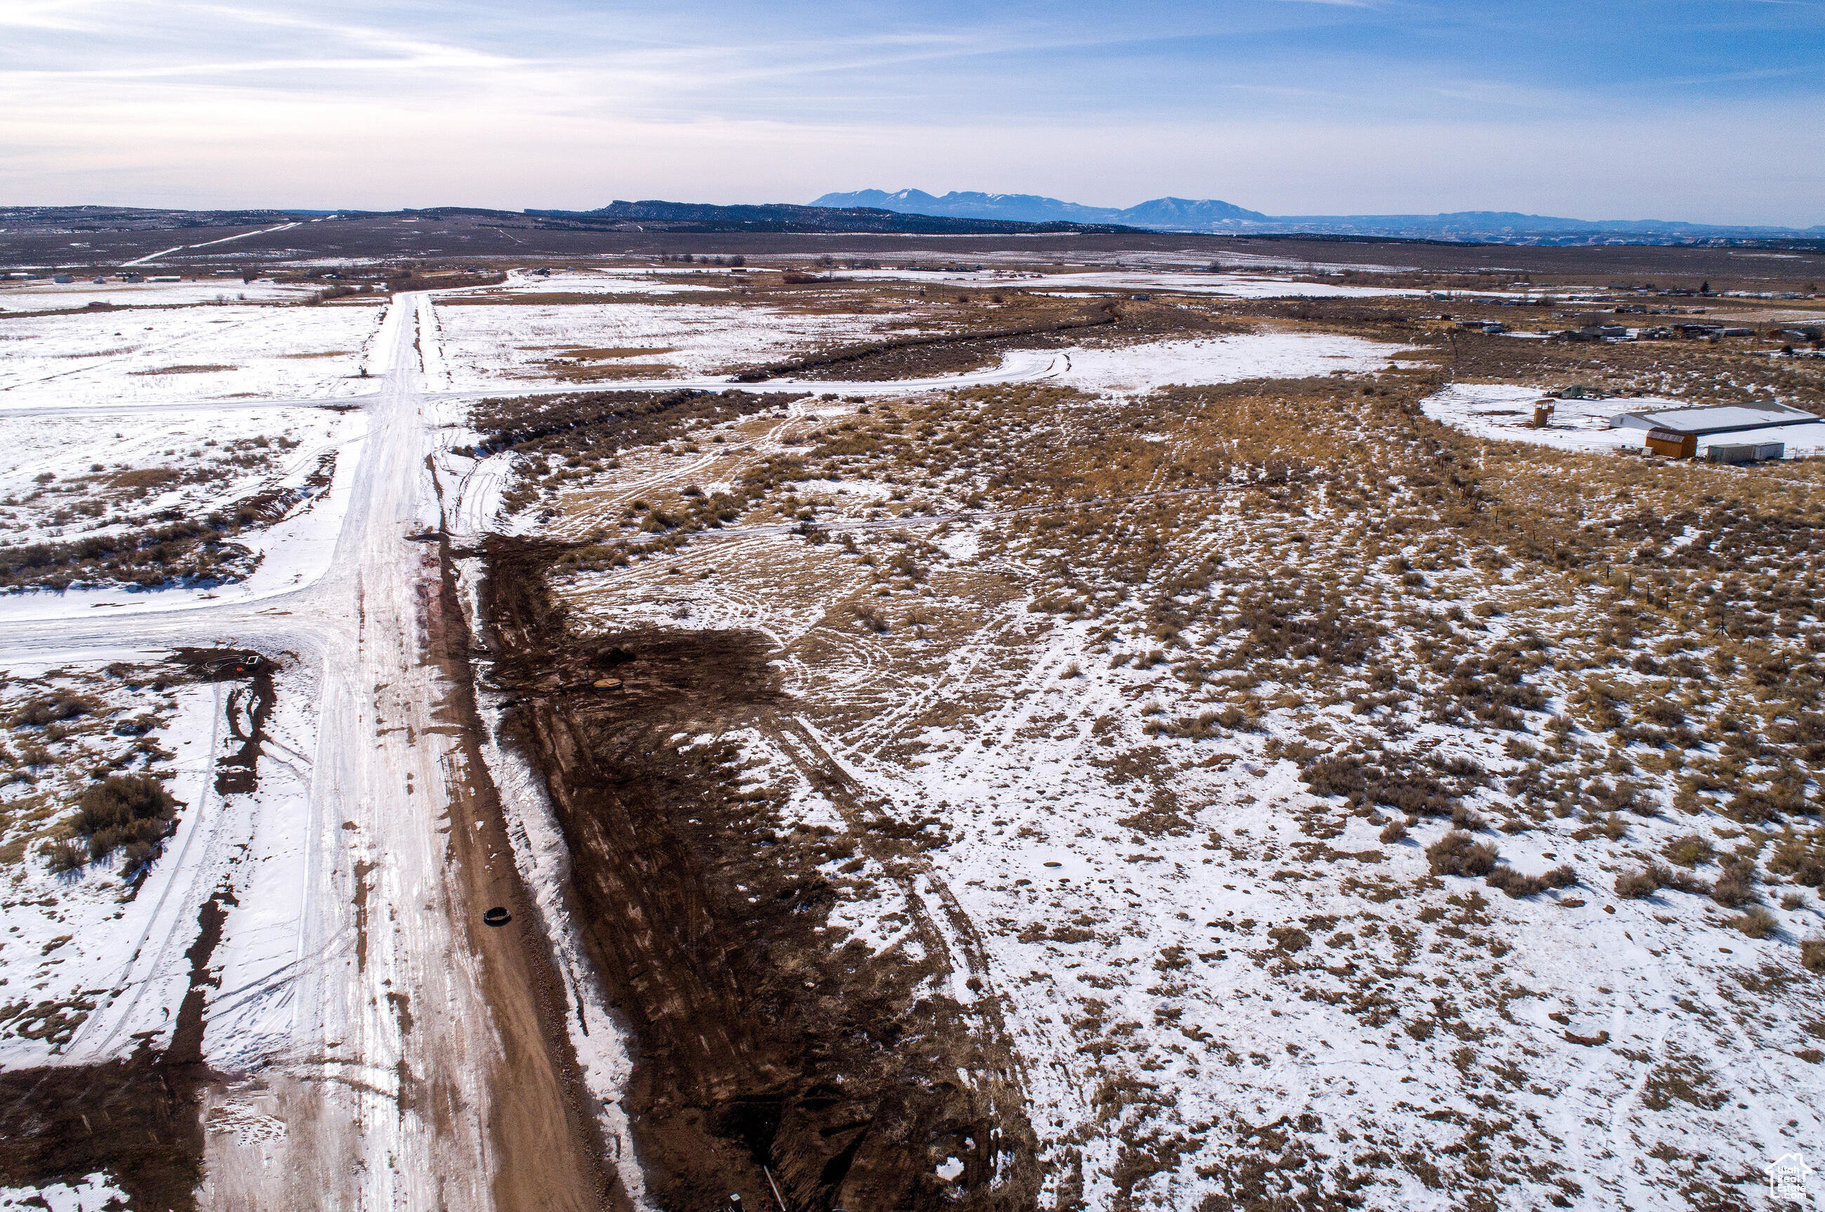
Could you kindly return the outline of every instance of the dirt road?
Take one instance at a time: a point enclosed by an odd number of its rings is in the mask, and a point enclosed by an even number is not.
[[[205,1096],[212,1122],[267,1124],[265,1130],[208,1133],[203,1206],[598,1208],[611,1194],[562,1027],[565,1006],[538,923],[519,884],[487,771],[476,756],[463,630],[436,549],[408,541],[436,497],[427,464],[440,420],[419,391],[423,342],[435,339],[419,296],[395,297],[379,338],[388,348],[386,381],[368,405],[370,428],[331,561],[312,585],[239,605],[191,604],[17,623],[0,630],[8,650],[92,654],[226,643],[266,651],[291,667],[278,692],[315,696],[314,748],[308,755],[307,819],[283,823],[298,844],[243,854],[203,839],[171,910],[156,915],[138,955],[122,958],[123,973],[182,946],[196,922],[196,898],[223,884],[243,891],[224,928],[222,952],[243,952],[238,987],[212,994],[210,1012],[232,996],[235,1022],[261,1024],[261,1055],[246,1056],[241,1039],[204,1033],[203,1056],[225,1079]],[[71,1065],[100,1064],[121,1047],[122,1029],[170,1008],[138,1006],[139,981],[121,980],[122,992],[98,1010],[63,1058]],[[252,946],[275,912],[293,925],[289,946]],[[514,923],[497,931],[479,924],[491,904],[516,905]]]

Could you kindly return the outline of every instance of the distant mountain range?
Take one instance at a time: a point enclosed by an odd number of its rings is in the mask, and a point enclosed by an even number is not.
[[[989,218],[1032,223],[1064,220],[1073,222],[1190,231],[1219,230],[1219,225],[1241,222],[1268,221],[1268,216],[1221,201],[1162,198],[1124,209],[1093,207],[1037,195],[952,192],[939,197],[919,190],[884,191],[865,190],[848,193],[828,193],[810,205],[823,207],[864,208],[960,218]]]
[[[1227,234],[1301,234],[1524,244],[1642,243],[1698,243],[1714,240],[1765,239],[1818,239],[1825,236],[1825,225],[1804,228],[1711,225],[1659,220],[1586,220],[1508,212],[1473,211],[1426,215],[1330,215],[1272,216],[1221,201],[1163,197],[1125,208],[1093,207],[1038,195],[953,192],[937,196],[918,190],[885,191],[871,190],[824,194],[811,205],[819,207],[872,209],[957,218],[989,218],[1027,222],[1066,221],[1091,224],[1112,224],[1151,230]]]
[[[922,211],[875,207],[775,204],[723,205],[652,200],[632,202],[618,200],[607,206],[585,211],[529,210],[525,214],[549,221],[632,230],[692,232],[823,232],[903,234],[1012,234],[1107,232],[1132,231],[1132,226],[1081,220],[1062,215],[1034,221],[1003,215],[931,215]]]

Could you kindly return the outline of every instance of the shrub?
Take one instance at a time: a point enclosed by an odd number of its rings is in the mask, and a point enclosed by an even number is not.
[[[856,603],[851,608],[854,617],[869,630],[879,635],[890,631],[890,624],[877,607],[870,603]]]
[[[1476,842],[1472,835],[1454,829],[1426,850],[1431,872],[1436,875],[1485,876],[1494,870],[1498,857],[1495,848],[1489,844]]]
[[[35,697],[14,712],[10,721],[15,727],[48,725],[67,721],[86,714],[95,707],[92,701],[64,689],[59,689],[49,694]]]
[[[88,864],[89,858],[86,847],[74,839],[66,839],[47,846],[46,855],[50,869],[55,874],[61,875],[80,870]]]
[[[77,831],[86,836],[89,860],[98,860],[125,846],[128,850],[127,871],[155,857],[161,842],[169,834],[177,802],[157,779],[144,775],[114,775],[85,787],[78,800],[75,824]]]
[[[1746,824],[1757,824],[1778,820],[1787,815],[1804,815],[1807,809],[1803,791],[1797,783],[1789,781],[1776,783],[1768,788],[1747,787],[1736,793],[1724,807],[1724,813],[1733,820]]]
[[[1626,899],[1642,899],[1652,895],[1662,886],[1660,875],[1665,869],[1650,865],[1637,872],[1620,874],[1615,881],[1614,890],[1617,895]]]
[[[1511,867],[1499,866],[1487,876],[1487,883],[1516,899],[1530,897],[1548,889],[1574,886],[1577,881],[1574,871],[1568,866],[1562,865],[1535,876],[1525,876]]]
[[[1739,859],[1725,861],[1723,874],[1716,882],[1710,894],[1719,905],[1734,908],[1758,899],[1754,889],[1755,877],[1752,863]]]
[[[1456,803],[1455,797],[1439,779],[1415,767],[1397,754],[1381,754],[1388,766],[1377,765],[1357,755],[1346,754],[1320,758],[1303,766],[1301,773],[1313,793],[1320,796],[1341,796],[1360,806],[1376,804],[1417,817],[1441,817],[1450,815]]]
[[[1681,867],[1691,868],[1701,863],[1710,862],[1715,854],[1709,841],[1695,834],[1691,834],[1671,841],[1661,850],[1668,860]]]
[[[1810,845],[1803,839],[1796,838],[1779,844],[1767,864],[1769,870],[1789,877],[1799,884],[1810,887],[1825,885],[1825,850],[1816,845]]]
[[[1407,836],[1407,826],[1402,821],[1392,821],[1379,832],[1379,839],[1381,843],[1391,845],[1403,841]]]
[[[1752,938],[1761,939],[1767,938],[1777,933],[1779,928],[1775,918],[1765,909],[1755,905],[1740,916],[1730,919],[1727,924]]]
[[[1801,962],[1807,969],[1816,973],[1825,973],[1825,938],[1814,938],[1802,941],[1800,945]]]
[[[175,809],[176,801],[157,779],[144,775],[114,775],[85,787],[79,798],[77,824],[79,831],[88,834],[107,828],[124,826],[137,819],[152,819],[169,816]]]

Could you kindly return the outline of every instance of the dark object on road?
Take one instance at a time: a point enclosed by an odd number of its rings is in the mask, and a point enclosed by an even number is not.
[[[483,920],[486,925],[493,927],[503,926],[511,920],[511,914],[505,907],[495,906],[486,910],[483,915]]]

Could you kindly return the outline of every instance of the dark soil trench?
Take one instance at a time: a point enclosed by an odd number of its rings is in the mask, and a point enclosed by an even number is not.
[[[637,1060],[627,1105],[648,1190],[666,1212],[727,1209],[733,1192],[750,1208],[776,1207],[773,1187],[792,1211],[1034,1208],[1040,1173],[1008,1045],[997,1023],[930,991],[931,965],[874,953],[827,924],[837,894],[817,867],[857,845],[833,830],[794,828],[765,794],[740,789],[733,744],[688,739],[769,723],[783,703],[764,638],[745,632],[644,630],[583,639],[569,629],[547,590],[548,565],[561,552],[522,541],[490,539],[483,602],[496,680],[510,695],[508,731],[542,772],[572,860],[570,898],[606,993],[632,1033]],[[938,1177],[938,1166],[954,1157],[963,1169],[953,1181]]]

